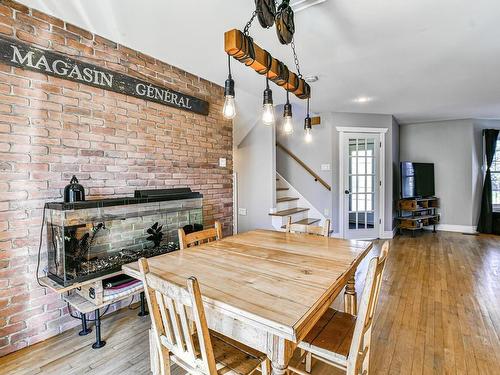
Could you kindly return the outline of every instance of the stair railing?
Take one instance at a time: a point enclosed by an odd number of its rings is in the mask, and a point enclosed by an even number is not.
[[[331,186],[325,181],[309,167],[299,158],[293,153],[279,142],[276,142],[276,146],[286,153],[287,154],[293,159],[311,175],[314,179],[316,181],[323,185],[327,190],[331,191]]]

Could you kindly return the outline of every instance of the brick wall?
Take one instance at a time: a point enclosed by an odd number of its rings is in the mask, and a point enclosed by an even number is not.
[[[61,199],[61,190],[75,173],[87,190],[88,198],[130,195],[135,189],[188,186],[204,194],[204,222],[211,225],[216,219],[222,221],[226,232],[232,231],[232,125],[222,118],[223,89],[219,86],[131,49],[117,44],[53,17],[11,1],[0,0],[0,34],[65,54],[201,98],[210,102],[210,114],[206,116],[185,112],[162,105],[0,64],[0,356],[55,335],[78,323],[68,316],[66,306],[57,295],[37,286],[35,275],[39,231],[43,204],[47,201]],[[227,168],[218,168],[218,157],[227,157]]]

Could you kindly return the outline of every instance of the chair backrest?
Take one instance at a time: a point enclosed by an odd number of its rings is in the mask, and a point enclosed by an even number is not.
[[[200,231],[194,232],[186,235],[182,228],[178,229],[179,242],[181,250],[191,246],[195,246],[200,244],[222,239],[222,226],[220,222],[216,221],[214,227]]]
[[[364,288],[362,294],[349,354],[348,361],[348,375],[356,374],[360,373],[364,363],[368,363],[369,357],[369,352],[371,341],[371,333],[374,315],[380,291],[383,273],[389,249],[389,242],[386,241],[383,245],[379,256],[371,259],[369,265]]]
[[[328,237],[330,230],[330,220],[326,219],[323,224],[323,226],[308,225],[302,224],[292,224],[291,220],[293,219],[289,215],[286,227],[286,232],[298,233],[302,233],[313,234]]]
[[[151,318],[154,333],[162,367],[169,363],[169,355],[174,355],[177,363],[190,373],[196,374],[217,375],[217,370],[213,350],[199,286],[197,279],[193,276],[186,280],[187,288],[169,282],[154,273],[150,272],[147,259],[141,257],[139,264]],[[195,322],[196,334],[192,331],[189,318]],[[191,315],[186,314],[190,311]]]

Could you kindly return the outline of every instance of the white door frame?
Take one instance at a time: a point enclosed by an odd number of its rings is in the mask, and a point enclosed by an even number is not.
[[[379,184],[379,220],[378,231],[379,238],[384,238],[384,231],[385,222],[384,218],[385,214],[385,135],[389,128],[350,127],[336,127],[336,129],[339,133],[339,182],[338,186],[339,192],[339,223],[340,237],[345,238],[344,217],[345,201],[343,192],[344,188],[344,144],[343,140],[345,134],[352,133],[378,133],[380,137],[379,174],[380,181]]]

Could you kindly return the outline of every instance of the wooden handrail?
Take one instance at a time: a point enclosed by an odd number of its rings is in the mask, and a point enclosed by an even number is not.
[[[276,142],[276,146],[281,149],[286,153],[292,158],[310,174],[312,175],[314,179],[320,183],[327,189],[331,192],[331,186],[326,182],[317,174],[293,153],[281,144],[278,142]]]

